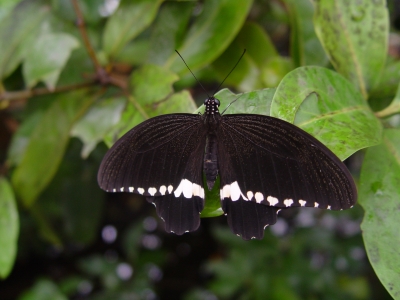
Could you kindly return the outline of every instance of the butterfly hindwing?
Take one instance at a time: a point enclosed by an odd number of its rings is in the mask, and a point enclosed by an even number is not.
[[[349,208],[353,205],[357,197],[357,192],[350,174],[342,162],[325,146],[313,137],[295,126],[279,119],[258,115],[242,115],[226,115],[221,118],[221,123],[217,132],[219,165],[221,180],[221,198],[223,207],[239,206],[239,204],[224,204],[224,201],[234,201],[253,202],[255,206],[261,205],[276,209],[290,207],[304,206],[338,210]],[[249,213],[253,216],[246,216],[249,220],[258,218],[262,209],[249,209]],[[231,228],[240,228],[235,222],[239,223],[244,221],[231,219]],[[269,225],[277,219],[269,218]],[[265,214],[270,215],[271,210],[265,210]],[[245,234],[245,228],[239,235]],[[258,227],[262,226],[257,220]],[[224,212],[229,214],[229,210]]]

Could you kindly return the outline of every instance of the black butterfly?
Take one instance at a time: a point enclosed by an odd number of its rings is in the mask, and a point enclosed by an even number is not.
[[[228,223],[232,231],[246,240],[254,238],[262,239],[265,226],[275,224],[278,210],[290,207],[316,207],[324,209],[340,210],[350,208],[355,204],[357,197],[356,186],[346,166],[324,145],[306,132],[291,124],[276,118],[262,115],[246,114],[221,115],[218,109],[220,101],[212,96],[205,100],[205,111],[204,115],[186,114],[169,114],[152,118],[140,124],[132,129],[116,142],[103,159],[98,174],[98,182],[101,188],[109,192],[132,192],[146,196],[149,202],[155,204],[157,213],[165,222],[166,230],[180,235],[198,229],[200,222],[200,214],[204,206],[203,174],[206,176],[208,190],[212,188],[218,175],[220,178],[221,207],[228,219]]]

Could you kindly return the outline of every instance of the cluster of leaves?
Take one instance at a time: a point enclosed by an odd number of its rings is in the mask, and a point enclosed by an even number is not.
[[[400,272],[396,215],[400,191],[397,184],[400,173],[400,133],[395,119],[387,118],[400,112],[399,63],[388,57],[389,13],[385,0],[364,1],[294,0],[273,1],[225,0],[190,1],[122,0],[114,9],[111,4],[119,1],[14,0],[0,10],[0,95],[1,107],[20,122],[6,155],[6,174],[0,178],[0,276],[5,279],[11,271],[16,256],[20,222],[18,216],[27,213],[44,239],[58,247],[71,243],[87,246],[95,240],[102,215],[105,195],[96,186],[96,169],[104,151],[99,141],[109,146],[129,129],[150,117],[173,112],[194,112],[197,108],[196,102],[185,88],[194,85],[194,79],[173,49],[177,49],[200,80],[206,83],[221,82],[246,47],[246,55],[225,83],[245,93],[226,112],[258,113],[277,117],[297,125],[319,139],[343,160],[361,149],[367,148],[359,181],[359,202],[365,211],[362,227],[366,251],[377,275],[392,296],[400,299]],[[238,268],[249,277],[253,273],[261,276],[252,283],[236,282],[237,287],[251,290],[245,297],[254,298],[273,290],[276,298],[295,299],[301,297],[296,279],[291,289],[285,290],[284,283],[291,274],[304,272],[296,267],[273,279],[267,270],[259,270],[258,259],[267,261],[279,256],[278,245],[270,253],[266,249],[279,242],[271,236],[262,241],[245,244],[228,239],[217,230],[216,239],[233,248],[226,261],[208,265],[218,278],[209,287],[220,297],[230,297],[238,294],[238,290],[223,285],[237,278],[225,278]],[[290,58],[281,56],[261,24],[279,33],[279,24],[285,23],[291,27]],[[86,275],[111,274],[117,263],[110,267],[99,258],[87,259]],[[220,215],[218,197],[214,191],[207,195],[204,217]],[[53,282],[44,280],[38,283],[24,299],[33,299],[43,289],[57,289]],[[224,108],[237,96],[226,89],[217,94]],[[148,289],[151,283],[136,276],[139,285],[126,293],[136,293],[136,289]],[[322,293],[321,286],[312,288],[313,282],[300,281],[312,291]],[[369,293],[361,279],[361,293],[351,297],[362,298]],[[288,250],[291,262],[303,251]],[[275,269],[291,265],[282,260],[276,261]],[[286,242],[294,247],[302,242],[294,239]],[[21,219],[21,232],[25,232],[27,226]],[[78,147],[84,162],[75,156]],[[139,260],[129,260],[140,269]],[[239,260],[247,255],[252,262]],[[23,83],[26,89],[17,91]],[[104,279],[104,288],[110,288]]]

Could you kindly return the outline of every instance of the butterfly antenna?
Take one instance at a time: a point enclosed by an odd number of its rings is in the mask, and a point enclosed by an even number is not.
[[[231,102],[230,102],[226,108],[222,111],[221,115],[223,115],[228,108],[235,102],[245,94],[242,93],[241,95]]]
[[[228,74],[217,88],[214,92],[213,95],[217,92],[225,81],[236,67],[241,60],[244,55],[246,51],[246,50],[245,48],[242,54],[234,66]]]
[[[205,92],[207,95],[209,99],[210,97],[206,90],[194,74],[189,67],[183,58],[177,50],[174,51],[180,56],[180,57],[184,63],[187,67],[188,69],[191,73],[198,83],[202,88]]]

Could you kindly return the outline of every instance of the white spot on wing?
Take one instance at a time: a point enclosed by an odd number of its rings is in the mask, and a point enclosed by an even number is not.
[[[183,193],[184,197],[187,198],[191,198],[195,195],[204,198],[204,189],[198,185],[193,183],[186,179],[182,179],[179,185],[175,191],[174,192],[175,197],[179,198],[178,197]]]
[[[112,192],[116,192],[116,191],[115,187],[112,191]]]
[[[201,186],[195,183],[193,183],[192,186],[192,192],[193,196],[197,196],[203,199],[205,198],[204,193],[204,188]]]
[[[159,191],[161,195],[165,195],[167,189],[165,185],[162,185],[159,190]]]
[[[247,197],[250,201],[253,197],[253,192],[252,191],[248,191],[247,193]]]
[[[168,188],[168,193],[171,194],[173,190],[173,186],[171,185],[169,185]]]
[[[120,190],[122,193],[124,191],[124,187],[121,187]]]
[[[151,187],[148,189],[148,193],[152,196],[154,196],[157,191],[157,189],[153,187]]]
[[[236,180],[235,182],[231,183],[230,186],[230,197],[232,201],[236,201],[240,199],[240,197],[247,201],[248,199],[242,192],[239,186]]]
[[[319,205],[316,201],[314,204],[314,207],[319,207]]]
[[[283,202],[286,207],[288,207],[292,205],[293,204],[293,200],[291,199],[285,199]]]
[[[236,201],[240,199],[241,196],[243,198],[241,199],[248,201],[248,198],[244,195],[240,189],[239,185],[238,184],[236,180],[235,182],[225,185],[220,191],[220,196],[222,201],[225,198],[229,198],[233,201]]]
[[[222,201],[225,198],[230,198],[231,195],[230,190],[230,185],[225,185],[220,191]]]
[[[331,206],[329,204],[327,208],[329,211],[331,208]]]
[[[306,202],[305,200],[301,200],[300,198],[299,203],[301,206],[305,206]]]
[[[129,187],[129,192],[133,193],[132,192],[134,191],[134,187]]]
[[[258,192],[255,193],[255,198],[257,203],[261,203],[264,199],[264,197],[262,193]]]
[[[144,191],[144,189],[143,188],[139,188],[137,189],[139,193],[143,195]]]
[[[269,197],[268,195],[267,200],[271,206],[275,206],[279,202],[277,198],[270,196]]]

